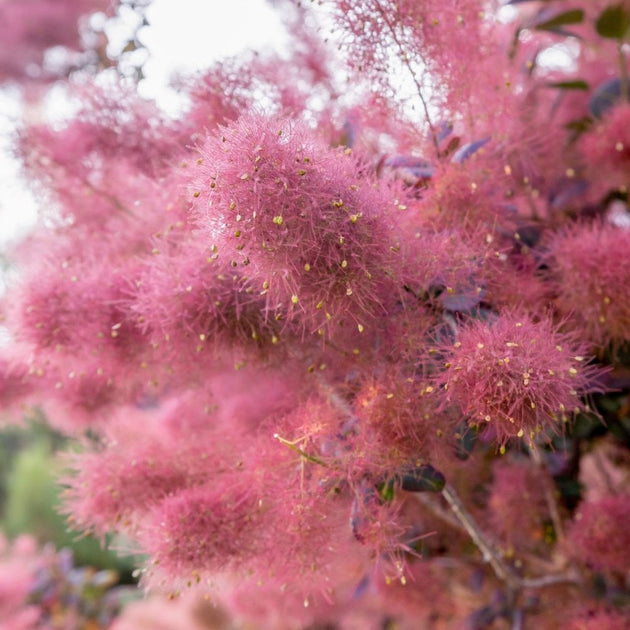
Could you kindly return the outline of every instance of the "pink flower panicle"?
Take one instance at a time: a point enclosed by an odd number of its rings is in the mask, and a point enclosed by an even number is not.
[[[261,294],[258,278],[250,276],[251,267],[238,269],[221,260],[216,247],[209,246],[198,237],[181,239],[171,239],[156,243],[153,257],[146,262],[129,305],[137,320],[139,328],[143,330],[153,346],[163,348],[178,364],[207,350],[225,350],[232,347],[242,351],[248,348],[254,352],[266,346],[275,346],[279,341],[282,323],[278,311],[269,311],[265,296]]]
[[[460,229],[450,229],[442,230],[429,227],[416,231],[409,258],[406,282],[418,296],[427,296],[427,301],[437,307],[448,311],[467,312],[473,311],[485,298],[489,288],[494,288],[508,266],[500,257],[501,252],[496,247],[496,237],[492,230],[482,228],[470,229],[465,232]]]
[[[32,392],[34,387],[31,381],[28,377],[28,368],[24,362],[19,362],[13,356],[12,358],[0,356],[0,403],[4,409],[10,410],[24,401]]]
[[[402,467],[420,458],[428,460],[438,453],[442,444],[441,418],[435,407],[435,397],[431,395],[434,389],[428,380],[423,382],[422,378],[405,377],[402,371],[392,368],[378,377],[367,381],[359,390],[356,395],[355,409],[364,439],[371,435],[370,458],[374,465],[380,460],[387,476],[395,474],[397,467]]]
[[[575,556],[598,570],[612,571],[626,573],[630,564],[630,532],[627,526],[630,518],[630,496],[626,495],[606,496],[596,501],[588,501],[581,504],[576,512],[567,537],[567,543]]]
[[[630,105],[621,103],[616,106],[612,107],[603,120],[595,124],[593,128],[580,139],[580,146],[584,158],[588,160],[589,168],[593,168],[594,172],[589,173],[589,179],[592,183],[589,197],[597,201],[612,192],[618,192],[625,193],[630,185],[630,178],[628,174],[630,167]]]
[[[238,122],[222,130],[222,137],[210,139],[200,150],[199,175],[193,186],[193,212],[199,225],[207,235],[208,245],[216,247],[219,258],[236,269],[255,270],[258,292],[265,296],[268,312],[277,312],[274,317],[308,333],[321,329],[325,334],[346,315],[361,328],[383,308],[384,293],[392,290],[388,275],[397,256],[387,198],[378,191],[370,178],[357,176],[357,163],[342,151],[329,149],[302,125],[249,115],[241,117]]]
[[[470,321],[459,328],[455,345],[443,348],[445,369],[436,375],[436,383],[442,390],[445,402],[459,409],[470,425],[484,428],[493,434],[498,445],[502,446],[511,438],[523,437],[532,443],[541,432],[558,432],[571,413],[587,409],[580,397],[584,394],[598,389],[596,378],[601,372],[598,368],[588,363],[585,345],[571,334],[562,332],[546,315],[537,320],[516,311],[501,313],[491,321]]]
[[[627,231],[602,222],[563,229],[577,213],[607,211],[584,206],[583,187],[597,174],[588,200],[625,195],[628,108],[618,103],[579,138],[569,138],[564,124],[584,119],[597,81],[619,71],[607,56],[597,72],[581,73],[585,59],[593,57],[586,22],[570,52],[589,89],[535,60],[565,35],[535,22],[568,6],[570,23],[577,15],[568,1],[514,4],[515,23],[494,18],[488,1],[334,0],[332,36],[347,55],[348,83],[344,86],[305,3],[279,0],[296,47],[290,61],[255,54],[223,63],[184,87],[191,105],[174,121],[128,89],[75,89],[84,105],[66,123],[27,125],[17,149],[29,179],[39,186],[48,222],[15,252],[23,275],[5,299],[6,325],[16,341],[13,360],[0,364],[0,397],[6,406],[27,400],[41,405],[55,426],[77,433],[91,427],[83,451],[70,457],[66,505],[74,525],[103,537],[112,530],[148,556],[143,582],[172,593],[189,587],[224,598],[252,627],[304,627],[336,621],[349,627],[426,624],[473,625],[485,615],[505,616],[512,603],[491,601],[509,554],[482,570],[472,558],[467,511],[507,549],[524,555],[523,579],[543,577],[544,565],[524,556],[561,554],[563,542],[545,540],[550,498],[534,467],[512,453],[493,465],[488,443],[505,453],[509,439],[532,446],[561,432],[572,413],[590,410],[584,395],[601,391],[602,369],[589,362],[590,350],[615,361],[629,329]],[[622,524],[628,518],[625,496],[583,503],[567,534],[576,557],[595,570],[618,574],[628,568]],[[75,19],[99,2],[77,0],[50,37],[72,48],[78,41]],[[555,578],[539,600],[578,589]],[[55,27],[44,0],[31,0],[33,14]],[[51,41],[42,37],[31,58],[16,48],[16,56],[38,63]],[[0,0],[0,15],[18,12],[16,0]],[[267,114],[257,112],[261,92],[270,103]],[[11,76],[0,53],[0,78]],[[612,540],[622,542],[625,550],[612,554]],[[455,487],[467,510],[456,510]],[[484,577],[470,594],[473,573]],[[401,86],[399,69],[412,83]],[[600,11],[611,2],[594,0]]]
[[[630,630],[630,620],[625,613],[594,606],[591,610],[586,608],[579,613],[568,620],[567,630]]]
[[[153,511],[162,500],[186,488],[205,483],[211,466],[217,473],[222,467],[222,462],[232,454],[232,446],[226,439],[221,442],[222,453],[209,451],[205,441],[214,437],[216,430],[216,408],[210,395],[199,392],[163,400],[159,403],[149,401],[144,405],[120,406],[103,429],[99,447],[70,457],[69,466],[74,472],[67,478],[69,488],[66,503],[70,507],[74,523],[94,530],[102,536],[108,528],[133,530],[147,513]]]
[[[555,235],[549,243],[547,262],[555,295],[555,304],[561,314],[569,318],[599,353],[610,346],[615,350],[630,339],[630,297],[627,290],[630,283],[630,230],[607,223],[596,222],[591,224],[578,224]]]
[[[455,104],[470,97],[474,83],[472,77],[482,64],[484,59],[494,48],[487,43],[493,39],[488,33],[490,24],[484,24],[483,4],[475,0],[454,5],[433,0],[421,3],[409,1],[371,0],[358,4],[344,0],[337,0],[333,9],[335,21],[339,27],[338,36],[347,55],[347,64],[359,74],[365,73],[375,82],[387,84],[388,79],[396,73],[409,72],[407,65],[415,72],[417,83],[429,83],[432,77],[440,76],[440,82],[433,91],[432,100],[442,105],[452,97]],[[401,67],[396,63],[401,57],[404,62]],[[482,40],[486,46],[478,45]]]
[[[50,554],[40,554],[37,549],[36,541],[29,536],[23,535],[18,538],[11,544],[1,535],[0,540],[0,628],[8,630],[32,630],[40,624],[42,611],[35,606],[30,606],[28,602],[29,597],[36,573],[45,563]]]
[[[133,270],[125,269],[115,271],[92,269],[83,264],[73,265],[65,261],[45,275],[39,270],[39,275],[26,284],[18,306],[19,334],[22,339],[33,344],[39,349],[71,354],[89,348],[91,356],[108,355],[127,359],[137,354],[142,342],[133,321],[123,306],[127,298],[127,283]]]
[[[44,74],[39,66],[43,63],[46,50],[55,46],[62,46],[75,50],[81,48],[79,22],[80,17],[93,11],[107,9],[110,4],[109,0],[74,0],[64,5],[63,10],[55,0],[32,0],[25,2],[18,0],[5,0],[0,5],[0,40],[4,43],[0,52],[0,82],[9,79],[25,80],[38,78]]]
[[[219,484],[211,479],[207,484],[185,489],[163,499],[139,536],[145,548],[159,567],[159,574],[170,577],[190,576],[191,580],[201,582],[201,575],[207,578],[230,566],[239,568],[255,553],[256,541],[255,527],[262,514],[254,489],[237,473],[237,481],[232,485],[223,477]]]
[[[544,490],[544,481],[530,460],[513,458],[509,460],[502,459],[495,462],[493,466],[493,477],[488,504],[491,525],[510,549],[540,551],[541,545],[545,540],[545,521],[550,520]],[[528,506],[526,510],[522,509],[524,505]]]
[[[21,131],[19,148],[33,175],[43,177],[50,168],[57,172],[62,169],[71,177],[94,181],[98,173],[113,166],[112,161],[121,162],[135,172],[152,177],[161,177],[175,164],[178,157],[186,155],[185,146],[189,138],[185,126],[179,122],[168,121],[154,103],[139,97],[121,83],[104,89],[73,87],[72,96],[81,102],[81,108],[72,119],[56,129],[44,124],[30,125]]]

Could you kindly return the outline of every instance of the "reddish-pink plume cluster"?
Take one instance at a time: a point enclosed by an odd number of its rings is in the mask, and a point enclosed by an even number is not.
[[[592,379],[599,372],[596,368],[584,364],[586,346],[575,339],[573,335],[562,333],[543,315],[536,321],[527,315],[523,316],[517,312],[506,311],[490,322],[475,321],[461,328],[457,340],[445,355],[445,371],[437,378],[446,403],[455,403],[470,424],[487,428],[499,444],[504,445],[509,438],[522,437],[533,442],[537,434],[545,430],[561,431],[568,414],[586,409],[580,397],[586,392],[595,390],[598,384]]]
[[[630,297],[627,290],[626,270],[630,268],[630,252],[627,229],[597,222],[589,224],[579,224],[554,235],[548,250],[551,284],[554,290],[554,301],[559,312],[575,320],[574,326],[579,329],[584,340],[597,350],[611,345],[617,349],[630,339]]]
[[[620,528],[619,524],[627,521],[630,515],[630,498],[627,494],[607,496],[595,501],[587,501],[582,504],[574,517],[574,521],[569,532],[568,541],[574,554],[590,566],[600,570],[625,573],[630,562],[630,536],[626,528]]]
[[[0,5],[0,82],[9,80],[24,81],[46,78],[47,69],[43,67],[46,52],[55,47],[64,47],[74,51],[82,49],[80,19],[96,11],[108,10],[112,4],[111,0],[74,0],[70,2],[60,2],[56,0],[4,0]]]
[[[132,552],[145,553],[144,584],[173,594],[188,588],[217,597],[242,622],[270,628],[322,627],[341,619],[339,627],[418,628],[417,619],[446,628],[480,628],[503,622],[513,601],[499,598],[501,571],[480,564],[492,556],[471,534],[473,516],[480,519],[514,583],[560,565],[559,553],[591,570],[624,573],[629,555],[617,549],[628,514],[627,498],[613,497],[554,512],[551,482],[541,459],[552,461],[554,449],[572,452],[557,468],[573,468],[583,446],[569,435],[574,418],[598,415],[591,397],[606,392],[609,371],[625,386],[619,362],[630,339],[630,265],[627,199],[628,106],[573,79],[574,66],[592,81],[607,80],[617,72],[618,51],[597,48],[596,29],[568,35],[557,28],[593,18],[589,12],[563,14],[569,3],[515,2],[497,14],[495,4],[476,0],[336,2],[327,16],[324,7],[275,2],[293,31],[294,56],[234,59],[180,85],[190,102],[187,111],[171,119],[128,87],[71,87],[81,105],[65,123],[24,125],[17,151],[43,205],[41,225],[11,253],[21,273],[3,297],[2,311],[10,342],[0,364],[0,404],[9,410],[39,405],[52,425],[78,438],[81,447],[67,459],[65,510],[73,527],[102,537],[116,532]],[[14,29],[20,70],[51,45],[76,43],[76,17],[100,4],[78,2],[43,35]],[[571,38],[571,71],[538,61],[560,36]],[[542,625],[558,617],[552,597],[526,610]],[[557,590],[571,611],[581,584],[572,572]],[[320,40],[316,19],[332,27],[332,47]],[[0,56],[0,78],[19,76]],[[0,16],[22,4],[0,1]],[[45,13],[54,3],[22,3]],[[452,497],[460,487],[470,514]],[[267,90],[271,97],[267,111],[257,100]]]

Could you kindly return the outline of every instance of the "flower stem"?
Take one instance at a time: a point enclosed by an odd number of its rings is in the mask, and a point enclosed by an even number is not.
[[[473,518],[466,509],[452,486],[447,483],[442,491],[442,495],[449,505],[454,514],[482,553],[484,560],[489,563],[499,579],[518,589],[520,580],[513,572],[503,561],[493,545],[480,530]]]
[[[630,90],[628,72],[625,55],[623,48],[623,41],[618,41],[618,58],[620,73],[620,85],[621,99],[622,103],[626,103],[628,101],[630,94]]]
[[[374,2],[384,22],[387,26],[398,49],[403,63],[409,72],[414,83],[421,103],[429,130],[430,136],[436,152],[436,157],[440,158],[440,151],[437,133],[430,116],[427,100],[425,99],[422,86],[400,39],[392,22],[378,0]]]
[[[553,486],[553,482],[538,450],[534,444],[530,449],[530,454],[531,458],[539,472],[542,478],[545,499],[553,525],[555,531],[555,535],[558,541],[564,540],[564,533],[562,521],[558,507]]]
[[[449,505],[453,513],[481,552],[485,561],[490,564],[497,577],[515,590],[544,588],[551,585],[563,583],[581,583],[579,575],[571,573],[545,575],[537,578],[522,578],[516,574],[512,568],[504,562],[500,554],[496,549],[494,544],[482,533],[474,519],[466,509],[452,486],[447,484],[442,491],[442,495]]]

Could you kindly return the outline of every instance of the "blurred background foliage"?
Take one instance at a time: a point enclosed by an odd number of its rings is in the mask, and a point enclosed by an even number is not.
[[[40,545],[51,543],[58,549],[67,548],[72,550],[75,564],[114,570],[118,573],[122,582],[129,583],[135,581],[132,575],[136,562],[132,556],[118,554],[109,548],[116,547],[116,542],[111,539],[106,540],[104,546],[94,536],[87,536],[70,530],[66,518],[59,510],[63,488],[59,486],[58,477],[63,465],[59,454],[74,447],[72,440],[56,432],[45,423],[45,418],[37,409],[29,413],[23,426],[7,426],[0,430],[0,527],[7,538],[11,540],[22,534],[31,534]]]

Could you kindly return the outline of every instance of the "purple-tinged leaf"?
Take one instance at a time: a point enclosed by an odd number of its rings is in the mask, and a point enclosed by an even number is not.
[[[490,136],[482,139],[471,142],[466,144],[461,147],[456,151],[451,159],[451,162],[456,163],[462,163],[478,151],[490,141]]]
[[[397,155],[388,158],[385,160],[384,165],[391,168],[401,169],[417,178],[429,178],[433,176],[435,169],[429,162],[421,158],[405,155]]]
[[[370,584],[370,580],[369,575],[365,574],[361,579],[355,588],[351,596],[351,600],[355,600],[360,598],[361,596],[365,594]]]
[[[452,292],[447,290],[442,292],[438,298],[441,304],[444,309],[451,312],[468,313],[475,309],[481,302],[485,294],[483,287],[471,287],[465,290],[456,292]]]
[[[453,129],[453,124],[449,122],[443,121],[438,124],[436,131],[436,135],[438,142],[442,142],[445,139],[452,133]]]
[[[621,99],[621,82],[619,78],[612,78],[599,85],[595,90],[589,102],[589,110],[594,117],[600,118]]]
[[[466,630],[482,630],[489,627],[497,617],[497,613],[492,606],[485,606],[470,614],[470,615],[465,622],[465,626]]]
[[[551,206],[554,208],[565,208],[572,203],[577,202],[582,198],[589,185],[585,180],[572,180],[567,182],[562,188],[555,193],[551,200]]]
[[[455,436],[455,448],[454,455],[460,460],[464,461],[468,459],[474,448],[478,437],[477,431],[465,425],[460,427]]]
[[[341,144],[350,148],[354,146],[359,131],[358,126],[358,122],[355,117],[349,117],[344,123],[342,129],[342,133]]]
[[[559,11],[551,7],[542,9],[526,23],[526,27],[531,29],[547,31],[553,31],[567,25],[582,23],[584,16],[584,11],[578,8],[565,11]]]
[[[411,492],[441,492],[445,485],[446,481],[444,475],[429,464],[423,464],[407,471],[402,475],[401,484],[403,490]]]

